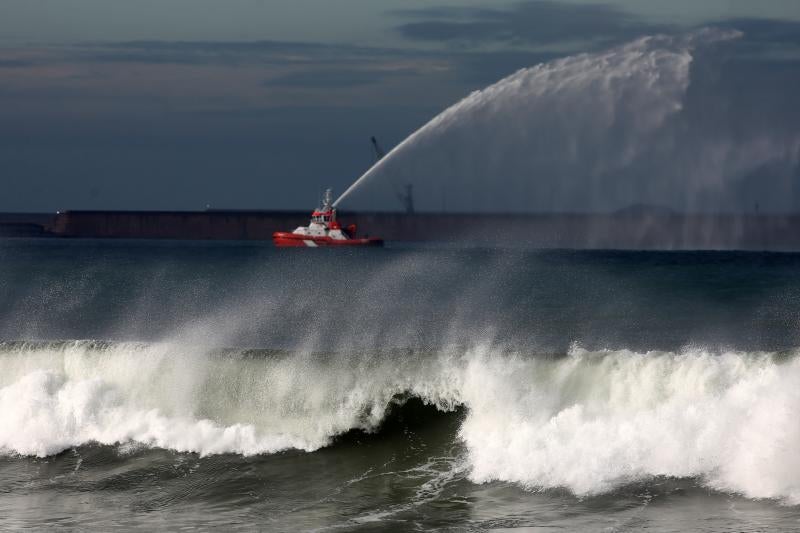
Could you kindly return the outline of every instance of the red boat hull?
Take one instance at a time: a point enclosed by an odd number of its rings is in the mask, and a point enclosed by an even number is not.
[[[273,235],[273,242],[276,247],[326,247],[333,246],[337,247],[346,246],[383,246],[383,239],[377,238],[354,238],[342,240],[319,236],[314,237],[287,232],[275,232]]]

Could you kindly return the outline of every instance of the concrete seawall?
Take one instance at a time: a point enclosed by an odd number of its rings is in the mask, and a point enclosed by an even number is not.
[[[308,223],[308,212],[228,211],[180,212],[176,211],[67,211],[54,216],[50,231],[60,237],[86,238],[196,239],[205,240],[270,240],[273,232]]]
[[[341,213],[339,217],[345,225],[355,222],[361,235],[380,236],[389,241],[437,241],[470,242],[479,244],[520,245],[548,248],[687,249],[730,249],[800,251],[800,215],[680,215],[664,213],[582,214],[544,214],[532,215],[432,213],[409,214],[397,213]],[[0,215],[0,236],[49,236],[69,238],[122,238],[222,240],[270,240],[273,232],[291,230],[308,222],[308,211],[69,211],[51,215]]]

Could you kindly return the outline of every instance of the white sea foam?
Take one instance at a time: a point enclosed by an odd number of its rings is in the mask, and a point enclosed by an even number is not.
[[[46,456],[83,443],[96,442],[107,444],[134,442],[177,450],[209,454],[230,452],[245,454],[268,453],[291,448],[312,451],[329,443],[331,437],[353,428],[373,429],[380,422],[394,392],[403,386],[370,381],[357,367],[337,370],[300,355],[291,359],[212,356],[170,344],[139,345],[135,344],[97,345],[93,343],[77,342],[50,346],[16,346],[0,354],[0,449],[21,454]]]
[[[577,351],[561,361],[479,360],[468,366],[469,416],[459,432],[469,448],[473,481],[503,480],[516,482],[530,488],[566,487],[580,495],[606,492],[624,483],[659,476],[702,478],[709,486],[758,498],[780,498],[800,503],[800,461],[796,452],[800,439],[800,360],[794,358],[780,364],[769,354],[710,354],[701,352],[636,354],[628,352],[592,353]]]
[[[408,392],[445,410],[462,404],[468,412],[458,434],[466,448],[469,476],[474,482],[509,481],[534,490],[564,486],[580,496],[603,493],[625,484],[658,476],[698,478],[710,487],[756,498],[773,498],[800,504],[800,388],[800,357],[757,353],[708,353],[694,349],[680,353],[587,352],[576,348],[563,359],[504,353],[488,346],[458,353],[397,356],[221,356],[171,344],[98,344],[78,342],[53,345],[4,345],[0,351],[0,448],[6,453],[45,456],[85,443],[134,444],[207,454],[226,453],[252,454],[269,453],[292,448],[312,451],[329,444],[332,437],[353,428],[376,429],[395,395]]]

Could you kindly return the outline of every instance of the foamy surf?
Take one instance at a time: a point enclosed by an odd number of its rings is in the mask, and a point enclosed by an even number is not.
[[[800,357],[794,354],[728,352],[716,353],[693,349],[679,353],[614,351],[591,352],[576,348],[559,358],[507,352],[489,345],[432,354],[351,354],[331,355],[236,352],[209,354],[195,347],[161,344],[62,343],[0,345],[0,447],[7,454],[48,456],[88,443],[149,446],[204,455],[229,453],[251,455],[294,449],[310,452],[330,444],[336,436],[354,429],[376,431],[399,395],[412,395],[445,411],[462,405],[467,411],[457,435],[464,447],[469,477],[473,482],[508,481],[532,490],[566,488],[580,496],[606,493],[625,485],[658,477],[695,478],[708,487],[756,498],[772,498],[800,504],[800,462],[795,451],[800,443],[800,390]]]
[[[459,434],[468,446],[474,482],[501,480],[515,482],[533,490],[564,486],[580,496],[608,492],[624,484],[657,477],[698,478],[709,487],[757,498],[780,498],[792,503],[800,502],[800,462],[795,451],[800,441],[800,396],[796,384],[800,378],[800,360],[794,356],[784,360],[770,354],[685,352],[637,354],[625,351],[593,353],[576,350],[565,359],[554,361],[489,359],[468,365],[474,384],[484,392],[470,397],[468,416]]]

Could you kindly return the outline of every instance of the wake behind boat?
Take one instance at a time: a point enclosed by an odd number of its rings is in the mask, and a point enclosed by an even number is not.
[[[337,219],[337,211],[333,206],[331,189],[327,189],[323,198],[323,206],[312,212],[310,225],[297,227],[293,232],[274,232],[273,241],[276,247],[310,247],[333,246],[383,246],[383,239],[372,237],[356,237],[356,225],[352,224],[343,229]]]

